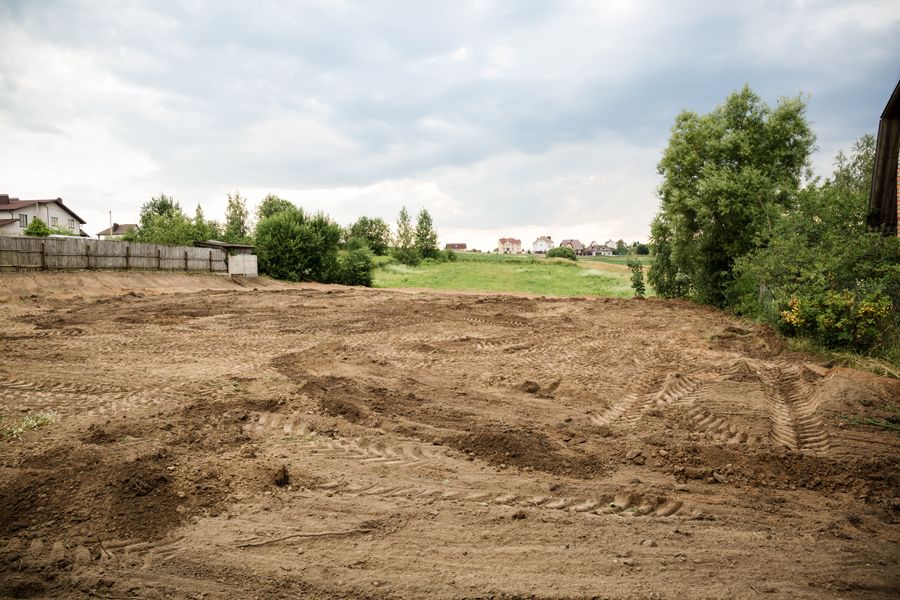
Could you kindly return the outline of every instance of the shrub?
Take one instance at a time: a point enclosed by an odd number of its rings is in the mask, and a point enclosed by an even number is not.
[[[631,273],[631,284],[636,296],[640,298],[643,298],[645,294],[645,286],[643,272],[643,265],[641,261],[634,259],[627,259],[627,265]]]
[[[891,325],[891,318],[893,306],[891,299],[878,292],[858,296],[847,290],[839,291],[830,290],[823,293],[815,293],[804,296],[792,296],[785,307],[779,313],[779,330],[792,335],[809,335],[828,348],[850,348],[860,351],[868,350],[877,345]]]
[[[573,249],[568,247],[560,246],[551,249],[547,251],[546,256],[548,258],[562,258],[574,261],[578,260]]]
[[[346,285],[355,285],[371,287],[373,280],[373,275],[374,263],[372,254],[368,247],[364,246],[349,250],[339,261],[339,265],[337,282]]]
[[[444,253],[446,260],[446,261],[453,262],[457,261],[458,259],[457,253],[453,250],[451,249],[447,249]]]
[[[338,268],[338,245],[342,229],[321,212],[309,218],[301,209],[282,211],[261,221],[257,228],[256,248],[261,272],[276,278],[294,281],[315,281],[325,283],[333,282],[339,275]]]
[[[397,247],[392,250],[391,255],[396,261],[409,266],[417,266],[421,261],[421,257],[417,249],[413,247]]]
[[[24,230],[25,236],[38,237],[47,237],[51,234],[51,230],[41,218],[34,217]]]

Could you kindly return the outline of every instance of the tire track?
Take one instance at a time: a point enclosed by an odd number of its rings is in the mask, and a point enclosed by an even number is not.
[[[316,489],[327,492],[362,497],[402,498],[419,502],[448,501],[464,503],[478,503],[484,505],[497,505],[558,511],[597,516],[642,517],[664,518],[669,517],[696,517],[702,514],[697,508],[681,500],[661,494],[622,491],[590,497],[563,497],[512,493],[507,491],[466,489],[383,484],[357,484],[334,481],[320,485]]]
[[[299,437],[301,440],[294,440],[299,446],[313,450],[318,455],[373,465],[413,467],[431,461],[449,457],[449,452],[446,448],[413,443],[391,444],[381,444],[363,441],[356,438],[334,438],[318,435],[315,430],[315,426],[304,420],[298,414],[286,415],[278,413],[251,412],[250,423],[244,425],[242,429],[247,435],[261,439],[276,437],[281,439]]]
[[[803,368],[797,364],[789,367],[756,367],[756,371],[765,388],[772,426],[771,437],[776,444],[785,446],[795,451],[826,452],[831,449],[831,443],[823,421],[816,411],[816,404],[812,393],[803,377]]]

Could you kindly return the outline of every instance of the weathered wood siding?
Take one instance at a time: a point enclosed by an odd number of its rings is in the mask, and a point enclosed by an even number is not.
[[[106,241],[77,238],[41,238],[0,236],[0,271],[90,269],[115,270],[157,270],[227,272],[226,258],[223,250],[182,246],[167,246],[116,241]]]

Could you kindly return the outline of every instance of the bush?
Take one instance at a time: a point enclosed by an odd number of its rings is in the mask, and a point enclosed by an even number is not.
[[[810,336],[827,348],[850,348],[860,351],[868,350],[876,345],[891,325],[892,304],[891,299],[878,292],[862,296],[857,296],[846,290],[838,292],[829,290],[825,292],[802,297],[792,296],[784,309],[780,311],[779,329],[788,334]]]
[[[51,234],[51,230],[41,218],[34,217],[24,230],[24,235],[32,237],[47,237]]]
[[[283,211],[265,219],[258,224],[257,231],[256,248],[261,272],[276,278],[294,281],[313,281],[328,283],[339,278],[338,259],[338,246],[342,229],[321,212],[309,218],[301,209]]]
[[[373,275],[374,263],[372,253],[365,245],[348,251],[345,255],[340,258],[337,282],[346,285],[355,285],[371,287],[373,280]]]
[[[421,261],[421,257],[417,249],[413,247],[397,247],[392,250],[391,255],[397,262],[410,266],[417,266]]]
[[[458,258],[457,254],[454,250],[450,249],[446,249],[444,253],[447,262],[454,262],[458,260]]]
[[[562,258],[574,261],[578,260],[577,259],[576,254],[572,248],[560,246],[551,249],[547,251],[546,256],[548,258]]]
[[[643,298],[645,294],[645,286],[643,272],[643,265],[641,261],[634,259],[627,259],[627,265],[631,272],[631,284],[636,296],[640,298]]]

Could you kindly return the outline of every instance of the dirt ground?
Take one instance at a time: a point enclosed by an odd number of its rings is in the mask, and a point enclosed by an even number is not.
[[[564,299],[286,285],[211,276],[88,274],[0,274],[0,412],[9,418],[52,409],[59,422],[0,442],[0,596],[62,598],[895,598],[900,594],[900,435],[859,422],[866,418],[896,418],[900,381],[817,363],[810,357],[788,353],[767,330],[690,303],[652,300]]]

